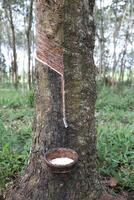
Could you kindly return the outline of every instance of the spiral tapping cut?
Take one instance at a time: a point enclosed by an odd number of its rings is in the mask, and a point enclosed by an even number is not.
[[[63,55],[63,50],[56,42],[52,41],[50,41],[44,33],[41,33],[38,29],[37,51],[36,58],[36,59],[43,64],[46,65],[57,73],[61,76],[61,85],[62,103],[63,121],[65,128],[69,127],[68,126],[66,119],[65,102],[65,89],[64,72]]]

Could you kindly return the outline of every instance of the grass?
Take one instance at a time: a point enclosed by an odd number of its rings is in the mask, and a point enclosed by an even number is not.
[[[31,106],[31,92],[24,92],[26,93],[19,91],[5,89],[1,89],[0,92],[0,139],[1,137],[0,144],[0,188],[1,188],[5,187],[6,183],[7,183],[13,180],[18,174],[18,173],[22,171],[27,161],[28,156],[31,143],[32,122],[33,114],[33,109]]]
[[[111,176],[116,178],[120,186],[124,188],[128,188],[134,191],[134,132],[134,93],[132,88],[125,88],[125,87],[121,90],[116,89],[116,90],[109,88],[105,87],[101,88],[101,92],[99,93],[96,107],[97,126],[98,134],[97,140],[98,158],[98,169],[101,174],[105,176]]]
[[[103,176],[114,177],[118,180],[118,183],[121,188],[128,188],[134,190],[134,122],[134,93],[132,88],[125,87],[121,89],[114,89],[106,87],[98,86],[98,98],[96,106],[97,135],[98,165],[98,170]],[[1,137],[0,144],[0,188],[4,188],[6,184],[13,180],[23,169],[27,161],[28,156],[31,143],[32,122],[33,114],[33,107],[34,97],[32,92],[24,92],[5,89],[0,89],[0,139]]]

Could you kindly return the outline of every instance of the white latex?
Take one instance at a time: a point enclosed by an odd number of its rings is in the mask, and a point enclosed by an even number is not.
[[[62,157],[60,158],[56,158],[51,160],[50,162],[54,165],[65,165],[69,164],[73,162],[73,159],[71,159],[67,157]]]

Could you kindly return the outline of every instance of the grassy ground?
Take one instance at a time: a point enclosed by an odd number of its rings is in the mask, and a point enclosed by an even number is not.
[[[118,182],[119,186],[127,188],[134,190],[134,122],[134,93],[132,88],[126,88],[113,90],[113,89],[105,87],[98,87],[98,98],[96,108],[96,114],[98,135],[97,139],[98,159],[98,170],[102,175],[110,177],[115,177]],[[23,171],[24,166],[27,161],[29,151],[31,142],[32,123],[33,113],[33,97],[32,93],[23,93],[20,91],[17,92],[13,90],[4,89],[0,89],[0,157],[0,188],[6,187],[5,185],[16,177],[19,172]]]
[[[33,109],[31,106],[31,102],[30,93],[22,93],[21,91],[17,91],[5,89],[0,89],[0,188],[3,188],[5,185],[7,183],[14,179],[17,176],[18,172],[22,171],[23,167],[25,164],[27,160],[28,155],[31,142],[32,123],[33,113]]]
[[[104,87],[99,90],[97,103],[96,108],[97,125],[98,135],[97,145],[98,153],[98,169],[102,175],[114,177],[118,181],[118,185],[124,188],[129,188],[134,190],[134,132],[134,93],[132,88],[123,88],[114,90],[109,88]]]

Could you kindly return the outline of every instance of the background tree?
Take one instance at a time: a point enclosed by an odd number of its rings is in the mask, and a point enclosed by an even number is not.
[[[0,52],[0,81],[2,86],[3,84],[7,79],[7,73],[6,69],[7,67],[5,61],[4,55]]]
[[[132,1],[125,1],[115,0],[111,2],[111,3],[104,0],[100,1],[101,0],[97,1],[96,2],[96,9],[95,13],[96,21],[96,39],[95,58],[96,64],[100,72],[101,70],[102,72],[102,67],[104,73],[98,76],[101,80],[105,80],[105,78],[109,78],[110,81],[112,85],[115,85],[115,82],[125,82],[127,79],[127,75],[129,72],[128,68],[134,69],[133,63],[129,68],[129,63],[124,60],[129,60],[130,53],[133,48],[132,45],[132,40],[133,36],[132,32],[133,28],[133,8]],[[132,72],[133,74],[133,69]]]
[[[31,33],[33,18],[33,1],[35,0],[30,0],[30,5],[27,7],[29,8],[28,11],[29,9],[27,16],[28,14],[27,25],[26,36],[27,40],[27,44],[28,58],[28,83],[29,89],[31,89],[32,75],[32,67],[31,62],[32,64],[31,60],[32,62],[31,55],[31,49],[32,45],[31,47],[32,41],[32,31]]]
[[[34,33],[34,29],[32,25],[33,23],[33,0],[29,1],[30,0],[21,1],[23,0],[13,0],[9,2],[5,1],[4,0],[2,4],[0,4],[1,7],[3,4],[3,9],[0,10],[2,14],[2,18],[1,23],[3,27],[1,34],[2,38],[1,40],[2,44],[2,52],[4,49],[4,54],[6,61],[7,64],[8,62],[8,71],[12,73],[12,79],[11,84],[14,83],[14,77],[16,76],[16,80],[17,80],[17,76],[22,76],[23,72],[22,68],[24,68],[26,72],[27,70],[26,78],[25,82],[30,84],[31,86],[32,78],[32,70],[34,73],[34,71],[31,66],[34,66],[33,58],[34,50],[32,46],[35,48],[34,42],[35,44],[35,42],[33,38]],[[16,64],[17,64],[17,68],[16,72],[17,75],[14,76],[13,75]],[[16,61],[14,66],[14,58],[15,52],[16,50],[16,55],[15,57]],[[7,52],[5,51],[7,48]],[[11,24],[12,21],[12,26]],[[30,78],[27,77],[29,76]]]
[[[10,25],[11,30],[12,34],[12,46],[13,56],[11,65],[12,67],[12,81],[14,85],[15,88],[17,88],[18,82],[18,72],[17,59],[16,44],[15,26],[14,24],[13,17],[12,9],[13,9],[10,2],[6,1],[3,1],[3,5],[5,12],[5,14]]]

